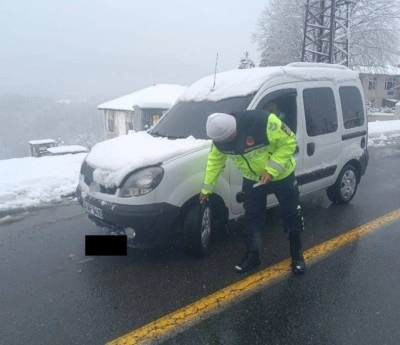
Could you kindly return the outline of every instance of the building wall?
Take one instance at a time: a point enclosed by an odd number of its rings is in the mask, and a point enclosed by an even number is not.
[[[128,128],[127,129],[126,124],[131,118],[133,123],[133,111],[111,110],[104,110],[103,118],[104,124],[105,139],[111,139],[123,135],[127,134]],[[108,124],[113,118],[113,131],[108,130],[109,126]]]
[[[386,75],[376,75],[376,85],[375,90],[369,90],[369,78],[367,74],[360,74],[361,79],[364,91],[365,97],[367,100],[372,101],[374,100],[373,106],[377,108],[383,107],[383,103],[384,99],[400,99],[400,90],[393,89],[391,90],[386,90],[385,87],[386,79]]]
[[[400,103],[398,103],[397,105],[396,103],[395,110],[394,116],[396,120],[400,120]]]
[[[168,109],[159,109],[147,108],[143,109],[139,107],[134,107],[133,111],[113,110],[108,109],[103,111],[103,122],[104,126],[105,140],[111,139],[119,136],[127,134],[129,129],[133,129],[135,131],[140,131],[149,129]],[[113,119],[113,131],[108,130],[109,126],[108,123],[109,119]],[[131,122],[133,128],[127,128]]]

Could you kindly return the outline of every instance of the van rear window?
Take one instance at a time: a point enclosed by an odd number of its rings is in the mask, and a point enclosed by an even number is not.
[[[304,106],[307,134],[311,137],[335,132],[338,128],[338,124],[336,108],[333,90],[328,87],[323,87],[319,88],[310,88],[303,91]]]
[[[347,129],[362,126],[364,123],[364,109],[362,99],[360,92],[357,87],[351,86],[343,86],[339,88],[339,90],[343,117],[344,127]]]

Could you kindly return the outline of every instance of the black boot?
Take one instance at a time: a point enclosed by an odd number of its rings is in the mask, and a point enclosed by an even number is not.
[[[257,266],[261,264],[260,263],[259,255],[258,251],[251,251],[247,250],[246,254],[239,264],[235,266],[235,271],[238,273],[245,273]]]
[[[302,251],[302,247],[300,235],[299,233],[289,233],[290,247],[290,252],[292,260],[292,269],[293,273],[298,274],[304,274],[305,272],[306,267]]]

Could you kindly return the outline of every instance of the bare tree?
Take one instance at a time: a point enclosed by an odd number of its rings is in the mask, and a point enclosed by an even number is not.
[[[350,24],[350,44],[351,48],[350,55],[350,63],[354,65],[381,65],[399,63],[400,59],[400,51],[399,47],[400,41],[400,0],[358,0],[353,8]]]
[[[84,131],[83,133],[75,134],[67,138],[66,139],[64,144],[64,140],[63,142],[63,146],[67,142],[67,145],[79,145],[87,148],[90,150],[95,144],[99,142],[98,138],[92,133]]]
[[[350,30],[350,65],[383,65],[391,63],[398,63],[400,59],[400,51],[399,47],[400,37],[400,0],[355,0],[352,7],[349,26]],[[281,65],[300,60],[303,36],[305,9],[306,0],[271,0],[260,16],[256,31],[253,35],[253,40],[258,43],[258,48],[261,54],[260,66]]]
[[[258,21],[257,29],[252,38],[257,42],[259,51],[261,52],[260,66],[277,65],[284,65],[288,63],[300,60],[303,35],[303,31],[305,7],[305,0],[270,0],[267,6],[262,13]]]

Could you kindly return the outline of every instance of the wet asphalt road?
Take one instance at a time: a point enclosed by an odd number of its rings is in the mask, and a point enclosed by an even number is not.
[[[84,236],[100,233],[83,215],[79,206],[74,204],[40,210],[18,222],[0,225],[0,345],[27,344],[102,344],[186,305],[241,279],[232,269],[243,253],[238,221],[232,233],[215,237],[212,250],[203,260],[194,260],[182,254],[179,248],[173,246],[149,251],[129,251],[128,257],[84,257]],[[341,344],[399,344],[400,276],[398,242],[400,224],[396,223],[367,236],[312,265],[304,277],[291,277],[267,288],[250,298],[176,336],[164,344],[292,344]],[[391,148],[371,149],[371,158],[367,173],[360,184],[358,193],[350,205],[332,206],[323,192],[302,199],[305,221],[304,248],[310,248],[400,207],[400,148],[396,146]],[[279,229],[279,211],[275,209],[268,212],[268,225],[264,234],[263,269],[288,257],[288,243]]]
[[[399,221],[339,250],[329,257],[318,262],[310,267],[306,276],[298,277],[292,276],[217,314],[161,344],[166,345],[197,345],[201,344],[214,345],[265,345],[269,344],[278,345],[299,344],[320,345],[347,344],[362,345],[390,344],[395,345],[400,343],[400,271],[399,267],[400,257],[399,245],[400,241]]]

